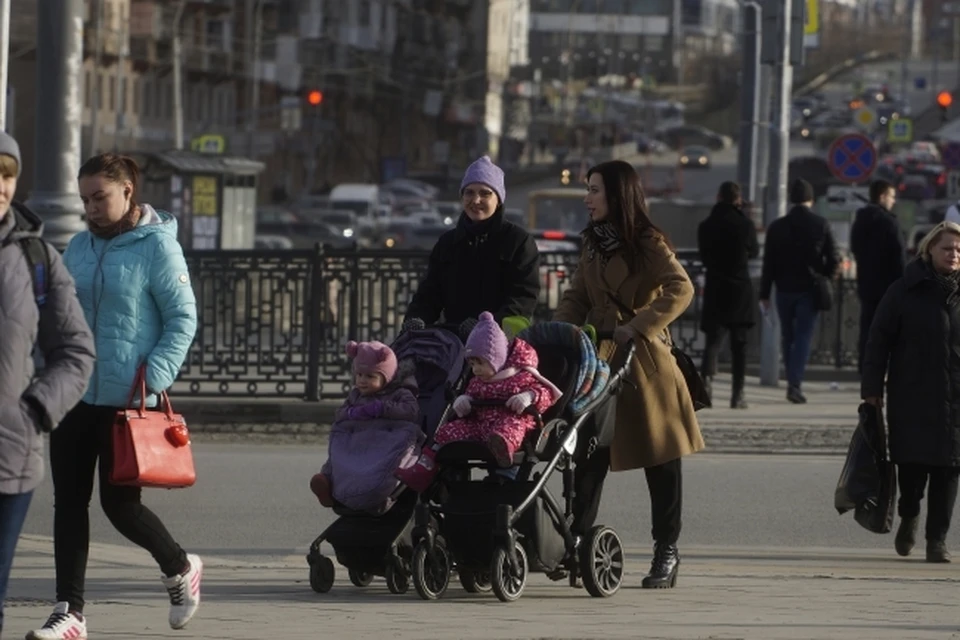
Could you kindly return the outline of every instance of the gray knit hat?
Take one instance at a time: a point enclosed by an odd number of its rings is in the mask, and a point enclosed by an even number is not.
[[[464,175],[460,188],[461,195],[467,185],[477,183],[487,185],[498,196],[501,206],[505,201],[505,190],[504,173],[502,169],[492,162],[489,156],[485,155],[469,165]]]
[[[0,155],[8,155],[14,158],[17,163],[17,177],[19,177],[22,171],[22,164],[19,146],[15,139],[5,132],[0,131]]]

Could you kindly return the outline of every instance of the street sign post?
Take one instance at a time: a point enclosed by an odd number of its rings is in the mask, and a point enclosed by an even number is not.
[[[866,187],[842,185],[830,185],[827,189],[826,197],[827,199],[827,206],[830,212],[840,214],[850,214],[854,213],[859,209],[869,204],[869,189]]]
[[[828,150],[827,159],[828,168],[837,179],[849,184],[859,183],[869,178],[875,169],[877,161],[877,152],[871,140],[862,134],[846,134],[834,141]]]
[[[888,130],[887,141],[893,143],[910,143],[913,139],[913,121],[909,118],[901,118],[894,120],[890,120],[888,124]]]
[[[942,147],[941,154],[941,160],[944,166],[948,170],[956,170],[960,169],[960,142],[949,142]]]
[[[853,121],[855,126],[864,131],[870,132],[874,130],[876,127],[878,119],[876,111],[868,106],[862,106],[854,112]]]
[[[952,170],[947,173],[946,187],[947,185],[947,199],[956,201],[960,200],[960,170]]]

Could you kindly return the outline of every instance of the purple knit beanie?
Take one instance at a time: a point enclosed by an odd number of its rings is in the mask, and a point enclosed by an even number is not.
[[[348,341],[345,351],[349,358],[353,358],[353,373],[378,374],[383,376],[385,384],[391,382],[396,374],[398,366],[396,356],[390,347],[378,341],[362,342]]]
[[[487,361],[496,371],[500,371],[505,365],[508,354],[508,340],[504,332],[496,322],[492,314],[484,311],[479,317],[478,322],[471,332],[466,342],[465,356],[478,358]]]
[[[498,197],[501,205],[505,204],[505,190],[504,173],[502,169],[493,163],[489,156],[484,155],[467,167],[460,188],[461,195],[467,185],[477,183],[484,184],[494,191]]]

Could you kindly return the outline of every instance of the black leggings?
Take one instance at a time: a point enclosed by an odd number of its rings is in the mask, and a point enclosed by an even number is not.
[[[82,611],[89,542],[89,506],[94,484],[94,468],[99,457],[100,501],[105,514],[116,529],[129,540],[148,551],[155,559],[164,575],[171,576],[183,572],[187,566],[186,555],[154,513],[141,503],[141,488],[110,484],[109,476],[112,465],[112,425],[118,409],[79,403],[64,419],[51,436],[50,450],[55,502],[54,528],[57,602],[67,601],[73,611]]]
[[[644,469],[651,501],[652,537],[657,544],[673,545],[677,543],[681,529],[682,503],[682,477],[681,458],[663,464]],[[576,493],[573,506],[574,520],[571,528],[578,534],[586,534],[595,523],[601,501],[603,485],[609,469],[610,459],[610,448],[597,449],[584,463],[575,468],[575,481]]]

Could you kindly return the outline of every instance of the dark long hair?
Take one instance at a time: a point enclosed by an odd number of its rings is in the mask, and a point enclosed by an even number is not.
[[[633,253],[640,253],[640,238],[651,233],[663,239],[668,246],[672,247],[665,233],[651,220],[645,195],[639,175],[632,165],[622,160],[614,160],[598,164],[590,168],[587,173],[587,181],[594,174],[599,174],[602,179],[607,202],[608,219],[620,235],[625,246]]]

